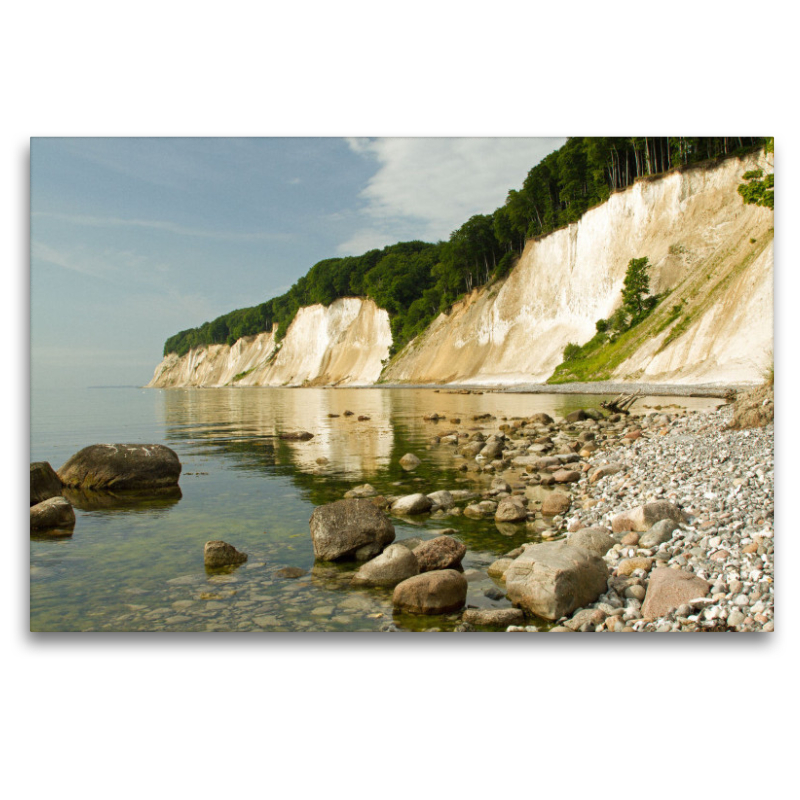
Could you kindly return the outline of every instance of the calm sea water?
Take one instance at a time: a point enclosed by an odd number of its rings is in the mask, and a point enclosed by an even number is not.
[[[354,565],[314,564],[308,521],[315,506],[341,498],[352,487],[369,481],[383,495],[487,486],[491,478],[458,472],[447,447],[427,449],[431,435],[452,425],[425,423],[421,416],[434,411],[462,419],[462,425],[485,424],[488,432],[504,418],[523,417],[542,410],[558,417],[580,407],[596,407],[604,397],[575,395],[465,394],[412,389],[262,389],[150,390],[129,387],[67,390],[33,394],[31,417],[31,461],[48,461],[56,470],[81,447],[100,442],[164,443],[176,451],[182,463],[181,497],[134,503],[109,497],[102,505],[77,505],[74,535],[63,539],[31,538],[30,618],[32,631],[377,631],[389,621],[404,629],[452,628],[456,619],[393,616],[390,590],[349,588]],[[508,601],[492,601],[483,593],[494,584],[484,569],[499,556],[531,538],[525,527],[499,529],[491,522],[449,517],[412,523],[395,520],[396,538],[433,538],[435,530],[451,526],[469,549],[463,562],[470,585],[467,603],[480,607],[503,607]],[[204,542],[221,538],[249,555],[248,563],[225,574],[206,574],[203,563]],[[706,408],[719,401],[648,397],[641,404]],[[299,430],[316,434],[307,443],[276,440],[276,433]],[[410,474],[397,463],[407,451],[417,453],[424,463]],[[275,573],[286,565],[309,571],[299,579],[278,578]],[[471,417],[488,412],[499,418],[494,422],[470,423]]]

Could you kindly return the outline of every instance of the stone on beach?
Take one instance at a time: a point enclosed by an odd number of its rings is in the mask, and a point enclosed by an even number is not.
[[[352,585],[393,587],[410,577],[419,574],[420,568],[416,557],[413,552],[401,544],[397,543],[390,545],[378,556],[362,565],[352,579]]]
[[[662,616],[695,598],[704,597],[708,594],[710,587],[709,583],[692,573],[677,569],[659,567],[652,572],[642,608],[642,616],[646,619],[654,619]]]
[[[65,486],[87,489],[102,489],[125,490],[159,488],[177,485],[181,471],[181,465],[176,453],[168,447],[157,444],[97,444],[86,447],[70,458],[58,471],[58,476]]]
[[[563,542],[535,544],[529,547],[510,565],[505,574],[507,596],[515,604],[543,618],[554,620],[569,614],[577,608],[593,602],[606,590],[608,575],[606,563],[598,556],[582,548],[573,547]]]
[[[460,610],[465,605],[468,586],[466,578],[460,573],[451,569],[428,572],[404,580],[395,587],[392,600],[395,610],[421,614],[442,614]]]
[[[670,540],[674,531],[680,528],[678,524],[674,519],[664,519],[655,524],[646,532],[641,535],[638,543],[640,548],[652,548]]]
[[[327,561],[333,561],[341,559],[354,559],[358,561],[366,561],[378,555],[395,537],[394,527],[388,516],[368,499],[355,498],[342,500],[320,506],[314,510],[310,520],[310,528],[315,558]]]
[[[612,520],[612,531],[616,533],[627,531],[646,532],[656,523],[667,518],[679,524],[685,522],[685,516],[681,509],[672,503],[665,501],[655,501],[634,508],[616,515]]]
[[[580,529],[572,534],[567,541],[572,547],[581,547],[601,557],[605,555],[615,544],[615,540],[608,530],[601,526]]]
[[[214,540],[206,543],[204,547],[204,563],[206,567],[211,569],[241,564],[247,561],[248,556],[244,553],[239,551],[233,546],[221,540]]]
[[[30,507],[30,531],[59,530],[71,532],[75,525],[76,520],[74,511],[70,503],[64,497],[56,496],[42,501]]]
[[[607,464],[593,470],[590,475],[589,478],[590,483],[595,483],[604,477],[616,474],[622,471],[623,468],[621,464],[615,463],[611,464]]]

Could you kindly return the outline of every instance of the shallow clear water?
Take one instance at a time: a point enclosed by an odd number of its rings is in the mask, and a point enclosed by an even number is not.
[[[393,616],[390,590],[351,589],[348,582],[357,565],[314,564],[308,521],[315,506],[338,499],[351,487],[369,481],[382,495],[488,486],[491,478],[458,472],[447,448],[426,449],[431,436],[453,426],[422,421],[423,414],[434,412],[462,419],[462,426],[485,425],[488,433],[505,417],[526,416],[541,410],[558,417],[578,408],[597,406],[604,397],[573,395],[470,394],[416,389],[267,389],[147,390],[136,388],[101,388],[34,393],[31,417],[31,461],[48,461],[56,470],[81,447],[100,442],[164,443],[174,449],[182,462],[181,497],[132,502],[108,497],[100,504],[75,498],[77,523],[71,538],[31,537],[30,629],[36,631],[297,631],[378,630],[389,621],[404,629],[452,628],[457,619]],[[483,592],[494,584],[484,571],[494,559],[531,538],[524,526],[500,530],[492,521],[446,517],[423,519],[419,525],[395,519],[396,538],[433,538],[434,530],[452,527],[469,549],[463,563],[469,583],[468,604],[483,607],[507,607],[507,601],[490,601]],[[247,563],[227,573],[207,574],[203,564],[203,544],[221,538],[249,555]],[[644,398],[639,405],[711,408],[719,401],[708,399]],[[277,432],[309,430],[315,437],[305,443],[277,440]],[[397,462],[409,450],[424,461],[415,472],[405,472]],[[309,573],[298,579],[279,578],[275,573],[286,565],[304,568]],[[491,412],[498,420],[473,423],[471,416]]]

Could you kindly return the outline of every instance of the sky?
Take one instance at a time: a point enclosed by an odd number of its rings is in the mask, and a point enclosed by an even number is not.
[[[144,385],[152,376],[167,337],[235,309],[254,305],[284,292],[317,261],[339,255],[356,255],[400,241],[445,239],[474,213],[490,213],[503,203],[509,190],[520,187],[529,169],[566,140],[561,138],[35,138],[31,140],[31,374],[33,386]]]

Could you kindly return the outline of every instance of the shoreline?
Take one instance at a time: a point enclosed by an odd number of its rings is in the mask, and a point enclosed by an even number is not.
[[[759,384],[672,384],[634,383],[603,381],[599,382],[581,382],[562,384],[527,383],[514,385],[454,384],[388,384],[352,385],[344,386],[332,384],[313,386],[179,386],[161,387],[145,385],[135,388],[146,389],[175,390],[206,390],[225,389],[248,390],[275,389],[356,389],[360,390],[383,389],[397,389],[430,390],[436,392],[470,392],[520,394],[612,395],[627,393],[640,393],[644,396],[715,398],[725,399],[732,393],[743,392],[754,388]]]
[[[617,631],[630,632],[773,631],[774,623],[774,422],[760,428],[729,429],[734,409],[729,404],[714,411],[632,414],[615,424],[584,421],[554,423],[529,433],[529,427],[506,428],[496,440],[504,449],[493,462],[476,457],[478,471],[491,473],[497,488],[482,495],[499,511],[510,503],[526,505],[529,523],[544,497],[562,495],[564,506],[551,520],[547,540],[594,550],[608,570],[607,588],[600,595],[554,621],[553,631]],[[532,459],[518,458],[525,440],[544,435],[553,438],[551,453],[567,453],[523,469],[522,481],[512,466]],[[513,559],[525,560],[525,551],[534,543],[510,552],[492,565],[503,586]],[[555,481],[545,475],[565,467],[575,472]],[[507,631],[536,632],[541,625],[511,625]],[[656,514],[656,508],[663,513],[643,526],[637,516]],[[545,467],[548,460],[574,462]],[[571,456],[572,445],[588,449]],[[692,588],[681,595],[680,583]]]

